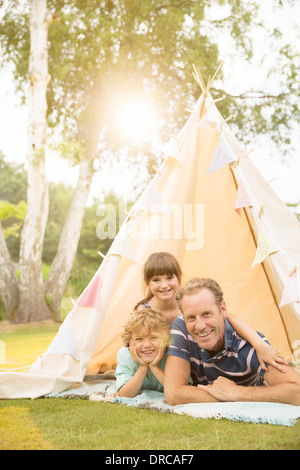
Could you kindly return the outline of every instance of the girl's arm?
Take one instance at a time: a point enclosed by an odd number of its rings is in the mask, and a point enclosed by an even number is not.
[[[236,332],[251,344],[255,349],[261,366],[263,370],[268,371],[267,367],[265,363],[267,363],[278,369],[281,372],[285,373],[285,369],[280,366],[283,365],[288,365],[288,364],[277,350],[267,343],[258,335],[254,329],[243,320],[239,317],[232,315],[227,312],[226,317],[229,322]]]

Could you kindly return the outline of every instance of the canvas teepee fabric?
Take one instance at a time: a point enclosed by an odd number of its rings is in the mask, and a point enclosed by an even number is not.
[[[258,171],[219,113],[208,91],[205,87],[181,133],[171,139],[162,165],[129,214],[99,269],[74,306],[48,350],[33,364],[28,373],[0,372],[0,398],[38,397],[51,392],[60,392],[75,382],[81,382],[86,374],[93,374],[114,368],[118,349],[121,345],[121,332],[135,304],[143,298],[142,283],[142,266],[152,252],[170,251],[182,265],[185,280],[195,276],[214,278],[223,289],[228,311],[242,317],[252,326],[266,335],[269,340],[288,360],[292,359],[293,345],[300,337],[300,273],[300,224],[276,195]]]
[[[182,264],[185,280],[194,276],[213,277],[223,288],[228,310],[242,317],[257,330],[263,332],[274,346],[288,359],[292,359],[292,345],[300,336],[300,311],[298,302],[288,303],[279,309],[284,286],[288,283],[290,270],[300,264],[300,224],[259,173],[217,110],[212,97],[205,92],[199,100],[181,134],[172,140],[169,151],[163,164],[147,192],[149,196],[147,211],[135,213],[136,221],[130,224],[133,250],[138,261],[134,263],[123,260],[124,268],[115,291],[110,309],[104,321],[89,367],[89,373],[99,372],[114,366],[116,351],[121,346],[120,333],[130,310],[143,295],[140,288],[142,265],[151,253],[157,251],[171,251]],[[158,190],[164,205],[170,212],[158,215],[149,209],[152,189]],[[167,226],[172,234],[164,241],[162,232]],[[149,226],[154,234],[161,232],[161,239],[151,237]],[[124,311],[124,322],[120,321]],[[135,230],[141,231],[138,237]]]

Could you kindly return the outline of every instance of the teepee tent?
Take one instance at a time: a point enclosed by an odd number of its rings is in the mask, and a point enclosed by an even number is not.
[[[218,111],[209,91],[211,83],[206,86],[195,68],[197,80],[202,89],[202,93],[182,131],[171,139],[163,163],[129,214],[94,277],[76,302],[47,351],[39,357],[26,373],[12,371],[0,372],[0,398],[34,398],[52,392],[60,392],[76,382],[81,382],[86,374],[97,374],[115,367],[117,351],[121,345],[121,332],[135,304],[143,298],[142,283],[142,266],[152,252],[170,251],[181,264],[185,280],[195,276],[214,278],[222,287],[228,311],[245,319],[251,326],[265,334],[271,343],[290,361],[293,357],[293,346],[300,337],[300,224],[263,178]]]

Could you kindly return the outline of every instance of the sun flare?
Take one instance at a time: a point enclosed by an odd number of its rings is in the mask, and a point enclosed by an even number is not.
[[[120,113],[119,117],[119,121],[122,131],[125,132],[131,136],[136,136],[136,138],[143,136],[150,132],[152,127],[154,123],[154,118],[153,113],[150,107],[141,103],[134,103],[125,107]]]

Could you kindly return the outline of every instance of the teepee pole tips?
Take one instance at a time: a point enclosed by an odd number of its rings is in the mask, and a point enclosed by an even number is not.
[[[225,59],[223,59],[220,63],[215,72],[213,76],[209,82],[208,82],[207,86],[208,90],[211,86],[216,76],[223,65]]]
[[[203,94],[204,93],[205,95],[206,91],[206,88],[200,73],[198,68],[197,68],[194,63],[193,66],[194,72],[192,73],[195,80],[199,86]]]
[[[223,59],[218,66],[215,72],[212,77],[210,75],[209,77],[206,86],[205,84],[202,76],[198,67],[196,67],[194,63],[193,66],[193,70],[194,68],[193,76],[196,81],[204,94],[208,94],[207,93],[211,87],[214,80],[217,74],[220,70],[223,64],[225,59]]]

